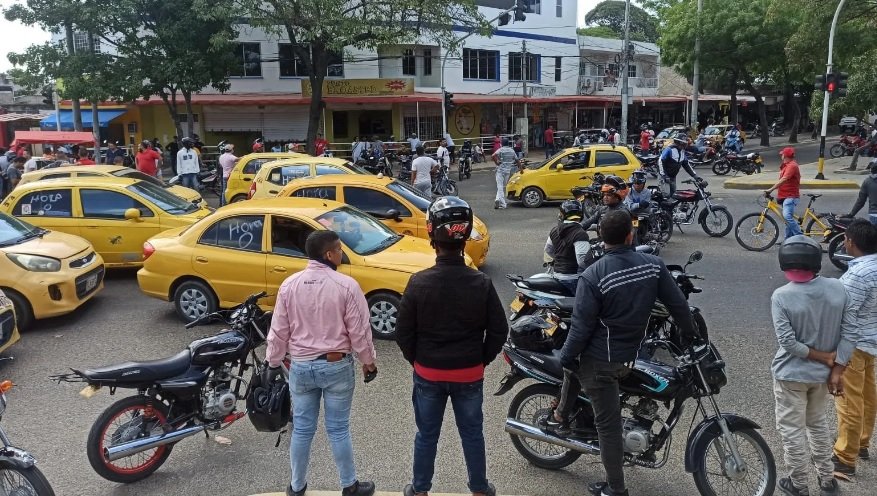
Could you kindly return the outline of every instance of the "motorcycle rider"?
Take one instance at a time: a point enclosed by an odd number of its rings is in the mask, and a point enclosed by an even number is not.
[[[633,172],[630,178],[631,187],[630,191],[623,201],[624,205],[631,211],[648,208],[651,202],[652,192],[646,188],[646,172],[639,170]]]
[[[588,229],[592,226],[599,225],[603,216],[610,211],[619,210],[628,211],[623,202],[629,192],[629,188],[624,180],[617,176],[612,175],[605,178],[603,185],[601,187],[602,201],[603,203],[592,216],[582,221],[581,224],[584,229]]]
[[[628,375],[642,341],[651,310],[658,298],[667,307],[685,339],[694,340],[697,336],[686,299],[661,259],[657,256],[638,253],[632,248],[633,233],[631,217],[626,212],[614,211],[606,214],[601,222],[601,233],[606,249],[605,255],[585,270],[580,278],[569,334],[561,352],[565,375],[561,396],[550,425],[565,422],[583,384],[593,407],[602,461],[607,474],[607,482],[590,483],[589,490],[594,495],[627,495],[622,467],[624,463],[621,410],[618,381]]]
[[[669,186],[671,197],[676,191],[676,177],[681,167],[684,168],[687,173],[698,182],[702,180],[695,172],[688,162],[685,150],[687,143],[687,139],[677,136],[673,138],[672,144],[663,151],[658,161],[659,171],[664,180]]]
[[[575,138],[573,146],[576,147],[581,147],[590,144],[590,140],[584,131],[581,131]]]
[[[877,158],[870,163],[870,174],[868,178],[865,178],[861,186],[857,199],[850,212],[849,217],[854,217],[861,209],[867,201],[869,205],[868,212],[869,219],[872,224],[877,225]]]
[[[725,140],[725,148],[738,154],[742,152],[742,138],[740,132],[736,126],[732,126],[726,134],[724,138]]]
[[[583,216],[582,204],[575,200],[566,200],[559,206],[558,223],[550,232],[544,250],[546,255],[554,259],[554,276],[571,294],[575,294],[578,280],[578,275],[585,267],[588,252],[590,248],[589,237],[587,233],[580,223]]]

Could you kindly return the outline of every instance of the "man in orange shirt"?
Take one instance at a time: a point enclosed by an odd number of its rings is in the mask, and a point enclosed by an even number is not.
[[[161,161],[161,155],[153,149],[149,140],[141,142],[139,150],[135,157],[137,170],[154,177],[158,176],[159,165]]]
[[[96,163],[88,157],[88,150],[83,147],[79,149],[79,156],[77,162],[76,160],[76,165],[95,165]]]
[[[799,166],[795,160],[795,150],[791,147],[787,147],[781,150],[780,155],[782,162],[779,181],[769,189],[765,191],[765,195],[769,195],[772,191],[777,190],[777,202],[782,205],[783,215],[786,222],[785,238],[803,234],[800,226],[794,216],[795,210],[799,202],[800,192],[800,180],[801,178]]]

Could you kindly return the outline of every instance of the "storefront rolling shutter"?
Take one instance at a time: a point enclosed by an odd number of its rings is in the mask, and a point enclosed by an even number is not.
[[[206,130],[212,132],[259,132],[266,141],[304,140],[306,136],[308,123],[308,106],[276,106],[260,109],[249,106],[205,106],[204,111],[204,125]]]

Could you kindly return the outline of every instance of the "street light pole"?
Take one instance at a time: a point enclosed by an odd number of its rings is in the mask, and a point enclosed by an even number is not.
[[[826,84],[824,95],[822,114],[821,132],[818,163],[818,171],[815,179],[824,180],[825,144],[827,132],[828,120],[829,102],[830,96],[829,89]],[[830,30],[829,39],[826,74],[831,74],[833,66],[832,60],[834,37],[840,12],[846,1],[847,0],[840,0],[834,15]]]
[[[630,0],[626,0],[625,5],[624,28],[624,37],[621,57],[623,70],[622,79],[621,100],[621,143],[626,145],[628,130],[629,78],[629,45],[630,41],[629,34],[629,30]]]

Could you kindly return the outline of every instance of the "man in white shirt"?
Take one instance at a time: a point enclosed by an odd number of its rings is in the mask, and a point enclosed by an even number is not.
[[[446,145],[446,139],[439,140],[439,145],[436,154],[439,163],[446,167],[449,167],[450,161],[450,153]]]
[[[445,145],[448,151],[449,155],[450,162],[452,163],[454,159],[455,149],[455,144],[450,134],[446,132],[443,137],[445,142]]]
[[[200,163],[199,156],[194,149],[194,141],[187,137],[182,140],[183,147],[177,152],[177,170],[180,176],[182,186],[197,190],[199,188],[197,176],[200,171]]]
[[[423,145],[416,147],[417,158],[412,161],[411,171],[412,171],[411,179],[413,186],[428,198],[431,197],[432,186],[431,179],[431,172],[439,165],[432,157],[425,156],[425,151]]]
[[[234,145],[229,143],[223,146],[223,153],[218,159],[222,172],[222,179],[220,199],[220,206],[225,205],[225,192],[227,185],[228,179],[238,159],[234,154]]]
[[[25,150],[24,155],[27,161],[24,166],[24,172],[28,172],[32,171],[37,170],[37,160],[31,154],[29,150]]]

